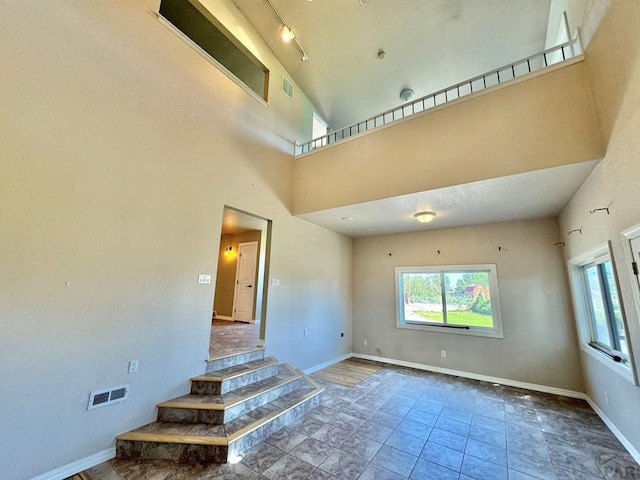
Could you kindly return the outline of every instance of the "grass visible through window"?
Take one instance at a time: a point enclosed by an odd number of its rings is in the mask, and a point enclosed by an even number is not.
[[[493,326],[493,319],[491,315],[484,315],[469,311],[449,311],[447,315],[449,324],[474,326],[492,328]],[[414,313],[430,322],[443,323],[443,317],[442,312],[438,312],[422,310],[414,310]]]

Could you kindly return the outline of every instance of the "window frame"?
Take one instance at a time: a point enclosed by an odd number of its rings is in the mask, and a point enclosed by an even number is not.
[[[462,265],[418,266],[401,266],[395,268],[396,325],[397,328],[435,332],[440,333],[478,336],[504,339],[497,271],[497,266],[493,264],[467,264]],[[420,323],[408,321],[404,318],[405,311],[404,306],[404,294],[402,276],[406,273],[414,273],[437,274],[443,275],[447,273],[488,273],[490,298],[493,322],[493,328],[473,326],[452,325],[433,323]],[[443,309],[446,309],[446,291],[442,288],[443,304]]]
[[[611,241],[570,259],[568,263],[570,280],[574,307],[581,349],[586,353],[607,366],[631,382],[636,384],[631,359],[631,348],[620,288],[619,278],[611,248]],[[610,287],[603,281],[602,274],[603,266],[607,262],[611,262],[617,297],[621,312],[623,330],[627,341],[628,355],[619,349],[620,343],[615,337],[619,337],[615,324],[615,318],[611,314],[611,295],[603,299],[608,331],[611,338],[612,347],[597,340],[595,317],[593,311],[593,306],[585,272],[586,268],[597,267],[601,293],[606,295]],[[620,357],[620,361],[616,361],[616,357]]]

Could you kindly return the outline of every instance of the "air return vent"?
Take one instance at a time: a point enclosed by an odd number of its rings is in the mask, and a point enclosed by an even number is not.
[[[293,100],[294,98],[294,86],[283,74],[282,79],[282,90],[289,98]]]
[[[106,389],[91,392],[88,404],[88,410],[90,410],[126,400],[128,398],[129,384],[123,385]]]

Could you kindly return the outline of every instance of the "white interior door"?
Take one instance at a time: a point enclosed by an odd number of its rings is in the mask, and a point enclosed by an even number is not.
[[[255,286],[258,246],[258,242],[254,241],[252,242],[239,243],[238,248],[238,257],[236,269],[236,278],[234,291],[233,316],[234,320],[249,322],[253,321],[253,310],[256,284]]]

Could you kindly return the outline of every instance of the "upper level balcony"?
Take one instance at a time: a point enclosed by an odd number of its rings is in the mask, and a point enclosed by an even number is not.
[[[298,215],[436,189],[600,159],[605,152],[594,110],[590,87],[585,68],[583,51],[578,35],[576,39],[514,63],[491,71],[353,125],[298,146],[294,170],[294,214]]]

